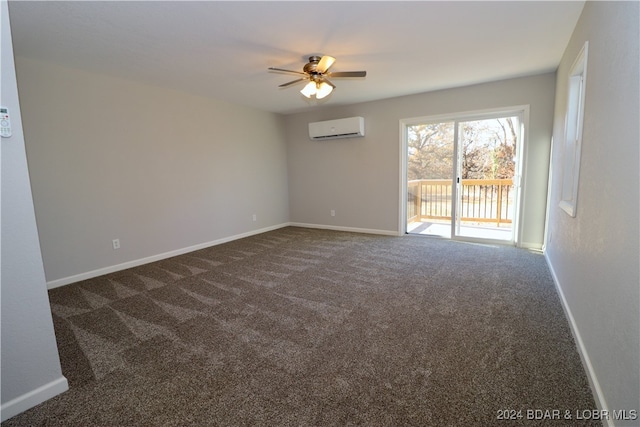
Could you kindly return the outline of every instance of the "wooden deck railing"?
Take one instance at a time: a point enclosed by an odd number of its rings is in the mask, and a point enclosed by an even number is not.
[[[462,179],[461,184],[462,202],[460,208],[461,220],[471,222],[494,223],[498,225],[512,223],[511,212],[511,207],[513,203],[513,179]],[[451,220],[452,216],[451,208],[452,194],[452,181],[445,179],[422,179],[408,181],[408,203],[407,208],[408,222],[428,220]]]

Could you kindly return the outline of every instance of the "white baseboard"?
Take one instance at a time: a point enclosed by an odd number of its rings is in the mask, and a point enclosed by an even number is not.
[[[542,244],[540,243],[526,242],[520,242],[517,246],[520,248],[531,250],[540,251],[542,251]]]
[[[298,223],[293,222],[288,224],[290,226],[318,229],[322,229],[338,231],[355,232],[355,233],[374,234],[380,235],[399,236],[398,231],[371,229],[338,226],[318,224]]]
[[[571,310],[563,292],[562,288],[548,255],[545,251],[544,256],[551,273],[565,313],[569,321],[570,328],[577,345],[579,354],[593,393],[595,402],[599,410],[609,410],[608,406],[596,375],[584,344],[581,337],[578,326],[572,314]],[[604,425],[611,427],[615,427],[612,419],[603,420]]]
[[[47,282],[47,288],[52,289],[69,284],[88,279],[119,271],[157,261],[225,243],[243,238],[289,226],[291,223],[283,223],[227,237],[163,253],[119,264],[98,269],[87,272],[50,281]]]
[[[51,382],[40,387],[2,404],[0,407],[0,421],[2,422],[31,408],[51,398],[68,390],[69,389],[67,380],[63,375],[61,377]]]
[[[371,234],[398,236],[398,231],[370,229],[314,224],[287,222],[227,237],[171,251],[102,268],[50,281],[47,282],[47,288],[52,289],[69,284],[138,266],[191,252],[259,234],[289,226],[293,226],[307,228],[324,229]]]

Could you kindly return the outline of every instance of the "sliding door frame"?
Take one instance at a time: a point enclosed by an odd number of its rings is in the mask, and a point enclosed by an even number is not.
[[[399,210],[398,225],[399,235],[407,234],[407,180],[408,158],[407,154],[408,130],[409,126],[428,123],[449,122],[455,122],[454,139],[457,135],[459,122],[514,116],[520,116],[521,140],[516,147],[517,167],[516,176],[514,176],[514,182],[516,189],[516,198],[513,227],[513,241],[495,241],[495,243],[502,243],[513,244],[519,247],[522,240],[523,231],[521,226],[524,211],[523,207],[525,202],[524,197],[526,169],[526,153],[528,145],[529,119],[529,105],[520,105],[507,107],[428,116],[424,116],[402,119],[399,123],[400,143]],[[478,241],[487,242],[487,240],[456,236],[453,228],[457,220],[453,216],[451,240]],[[453,189],[453,215],[457,215],[457,193],[456,176],[454,176]],[[458,161],[458,145],[457,142],[454,146],[454,163]],[[456,163],[456,174],[458,168]]]

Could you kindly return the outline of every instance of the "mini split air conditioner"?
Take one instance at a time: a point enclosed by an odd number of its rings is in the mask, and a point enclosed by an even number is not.
[[[360,137],[364,137],[364,121],[363,117],[353,117],[349,118],[309,123],[309,135],[312,140],[324,140],[345,138]]]

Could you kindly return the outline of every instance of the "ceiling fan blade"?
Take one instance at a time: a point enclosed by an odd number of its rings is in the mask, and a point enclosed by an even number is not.
[[[324,55],[320,60],[316,68],[316,70],[320,73],[325,73],[332,65],[335,61],[336,59],[333,57],[326,55]]]
[[[284,88],[299,82],[307,80],[308,79],[302,78],[291,81],[290,82],[279,85],[278,87]]]
[[[328,73],[329,76],[334,77],[365,77],[366,75],[366,71],[347,71],[343,72],[334,72]]]
[[[273,67],[269,67],[268,70],[271,71],[283,72],[304,75],[306,76],[307,74],[303,72],[296,71],[283,69]]]
[[[326,83],[331,86],[331,87],[335,89],[337,87],[334,84],[325,77],[323,75],[322,81]]]

